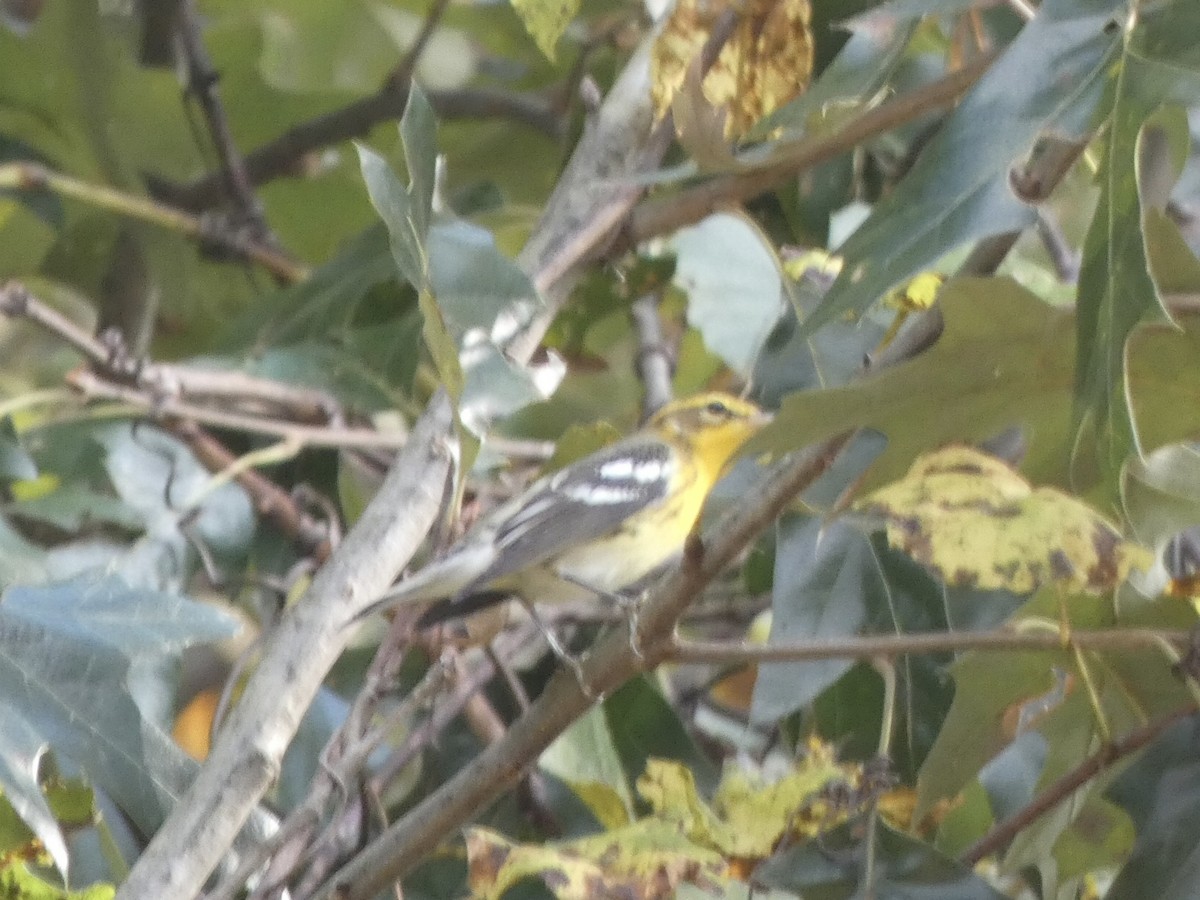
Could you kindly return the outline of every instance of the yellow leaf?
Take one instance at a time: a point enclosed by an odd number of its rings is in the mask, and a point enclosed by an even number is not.
[[[719,855],[687,841],[678,831],[664,823],[648,820],[612,832],[576,840],[537,845],[513,843],[494,831],[477,827],[466,830],[470,888],[474,897],[499,898],[521,879],[538,876],[559,900],[584,900],[596,897],[626,897],[636,900],[673,897],[680,883],[710,884],[721,877],[725,866]]]
[[[883,302],[887,307],[909,311],[918,311],[928,309],[933,305],[941,288],[945,281],[945,276],[935,272],[923,272],[889,292],[883,297]]]
[[[60,479],[52,473],[44,473],[32,479],[15,481],[11,483],[9,488],[14,501],[31,501],[51,494],[60,487]]]
[[[737,6],[738,22],[716,60],[703,79],[703,96],[712,106],[725,111],[725,138],[741,137],[756,122],[804,91],[811,74],[813,45],[810,24],[811,11],[809,0],[749,0]],[[652,56],[652,93],[656,115],[662,117],[685,82],[690,67],[729,4],[704,0],[679,0],[656,42]],[[693,97],[688,103],[695,119],[699,118]]]
[[[714,849],[730,860],[763,859],[770,855],[784,837],[810,838],[837,825],[867,800],[862,767],[855,764],[839,764],[830,745],[813,741],[806,756],[793,770],[777,780],[768,780],[755,773],[727,766],[710,807],[697,793],[690,770],[681,765],[663,760],[650,760],[637,785],[639,793],[651,807],[654,815],[672,824],[696,843]]]
[[[1034,488],[1006,463],[971,447],[953,446],[919,457],[905,477],[875,492],[854,505],[856,509],[885,519],[889,543],[935,571],[947,584],[1028,593],[1048,583],[1066,592],[1102,593],[1114,589],[1134,568],[1147,569],[1154,560],[1148,550],[1123,538],[1117,527],[1079,499],[1049,487]]]
[[[650,816],[592,837],[537,845],[521,845],[482,827],[466,831],[470,889],[475,897],[498,898],[519,880],[533,876],[542,879],[556,897],[568,899],[597,897],[672,898],[681,884],[690,883],[711,890],[745,874],[751,865],[773,853],[785,839],[811,838],[843,823],[892,782],[859,764],[838,764],[830,744],[811,740],[805,758],[783,777],[771,780],[731,766],[727,768],[711,804],[699,795],[690,770],[678,763],[651,759],[636,787],[651,809]]]

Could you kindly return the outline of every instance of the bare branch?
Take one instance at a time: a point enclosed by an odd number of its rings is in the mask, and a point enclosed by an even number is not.
[[[187,93],[197,98],[206,120],[221,166],[221,174],[238,220],[247,224],[257,238],[272,246],[278,246],[278,242],[267,225],[261,204],[249,179],[241,153],[234,140],[218,89],[219,76],[212,63],[202,39],[199,14],[194,0],[180,0],[177,19],[180,43],[186,63],[187,77]]]
[[[769,645],[721,642],[675,641],[668,655],[672,662],[684,664],[729,665],[774,662],[789,662],[846,658],[861,659],[941,652],[980,651],[1000,652],[1031,651],[1063,652],[1065,639],[1059,633],[1019,631],[1007,627],[984,631],[957,631],[877,635],[776,642]],[[1143,648],[1161,651],[1164,643],[1183,648],[1189,644],[1191,632],[1137,628],[1071,630],[1067,645],[1090,650],[1107,650]]]
[[[290,421],[268,419],[256,414],[241,414],[179,400],[167,394],[157,394],[143,387],[125,385],[106,380],[89,371],[78,369],[68,374],[68,383],[86,398],[114,400],[128,404],[134,410],[151,418],[187,419],[213,427],[249,433],[270,435],[296,442],[299,446],[322,447],[338,447],[346,449],[397,449],[407,441],[406,434],[387,434],[369,429],[344,426],[325,427],[297,424]]]
[[[638,352],[635,362],[637,373],[643,384],[643,421],[672,399],[672,354],[667,346],[660,317],[658,297],[654,294],[646,294],[634,301],[631,308],[631,314],[638,339]]]
[[[449,0],[433,0],[422,24],[422,28],[405,56],[388,78],[394,86],[402,90],[407,90],[418,63],[429,43],[449,6]]]
[[[444,442],[450,427],[450,403],[439,394],[423,416],[382,487],[329,563],[319,572],[305,597],[286,612],[263,652],[263,657],[198,776],[149,845],[118,892],[121,898],[194,897],[278,772],[282,755],[326,674],[352,632],[345,624],[367,599],[380,595],[421,543],[436,514],[450,466]]]
[[[37,163],[25,161],[0,165],[0,187],[22,191],[49,190],[61,196],[71,198],[134,220],[141,221],[179,233],[203,245],[217,248],[232,256],[252,261],[285,282],[294,283],[305,280],[309,274],[307,267],[295,262],[274,248],[240,230],[225,229],[210,217],[202,217],[146,199],[127,194],[107,186],[88,183],[64,174],[53,171]]]
[[[407,87],[398,90],[389,80],[377,93],[292,127],[275,139],[245,155],[246,172],[252,184],[259,185],[296,172],[298,161],[308,154],[365,134],[380,123],[400,119],[407,100]],[[456,90],[429,91],[428,97],[435,112],[442,121],[468,119],[506,119],[557,138],[562,130],[561,118],[554,106],[544,97],[489,88],[463,88]],[[151,195],[174,207],[194,211],[209,209],[219,205],[226,199],[219,172],[210,172],[190,182],[181,184],[152,177],[148,178]]]

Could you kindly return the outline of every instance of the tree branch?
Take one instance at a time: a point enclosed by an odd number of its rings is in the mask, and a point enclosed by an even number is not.
[[[246,172],[252,184],[259,185],[296,172],[298,161],[305,155],[365,134],[378,124],[401,118],[407,99],[407,86],[399,88],[389,80],[377,93],[294,126],[273,140],[245,155]],[[505,119],[557,138],[561,132],[561,117],[549,100],[538,96],[480,87],[427,92],[431,105],[441,121],[465,119]],[[179,209],[199,211],[219,206],[226,198],[220,172],[209,172],[190,182],[177,183],[150,176],[147,180],[151,195]]]
[[[221,228],[215,220],[199,216],[102,185],[91,184],[61,173],[55,172],[37,163],[24,161],[0,165],[0,187],[24,192],[46,190],[139,221],[177,232],[204,246],[215,247],[235,257],[250,260],[285,282],[294,283],[305,280],[309,274],[308,268],[292,260],[275,248],[255,239],[242,230]]]
[[[345,626],[356,609],[383,592],[421,543],[439,508],[450,461],[444,443],[451,421],[450,404],[443,393],[434,398],[375,498],[299,603],[287,611],[263,651],[263,657],[200,772],[119,889],[117,897],[135,900],[152,897],[192,897],[198,892],[278,772],[282,755],[324,678],[353,631]]]
[[[220,174],[234,207],[236,219],[247,224],[256,238],[271,246],[279,245],[266,222],[262,206],[255,193],[239,149],[236,144],[218,90],[219,76],[210,59],[202,39],[199,15],[194,0],[180,0],[177,17],[179,41],[186,62],[187,78],[187,93],[196,98],[205,117],[220,163]]]
[[[630,312],[638,342],[638,351],[634,362],[638,376],[643,384],[642,421],[647,419],[672,398],[672,383],[673,355],[667,345],[660,316],[658,295],[652,292],[643,295],[633,302]]]
[[[960,862],[971,868],[986,856],[1003,848],[1021,831],[1074,793],[1079,788],[1121,759],[1149,744],[1175,723],[1200,711],[1196,704],[1187,704],[1131,732],[1119,740],[1107,744],[1075,768],[1058,779],[1018,812],[992,829],[960,856]]]
[[[1021,632],[1007,627],[982,631],[960,631],[875,635],[777,642],[768,645],[724,642],[674,641],[668,653],[670,661],[680,664],[730,665],[777,662],[790,662],[842,658],[868,659],[876,657],[893,658],[900,655],[963,651],[1018,652],[1063,652],[1063,636],[1057,633]],[[1106,650],[1144,648],[1161,651],[1164,643],[1183,648],[1189,645],[1191,633],[1187,631],[1137,628],[1071,630],[1068,645],[1087,650]]]
[[[950,106],[973,85],[995,58],[994,54],[987,54],[929,84],[861,113],[833,134],[801,140],[788,147],[783,147],[771,161],[750,172],[722,176],[669,196],[652,198],[641,202],[633,211],[621,240],[621,246],[634,246],[650,238],[669,233],[700,220],[721,208],[741,203],[769,190],[788,178],[849,151],[864,141],[935,111]]]
[[[128,404],[133,410],[150,418],[188,419],[211,427],[271,436],[293,441],[299,446],[318,447],[338,447],[344,449],[397,449],[406,443],[408,435],[384,433],[370,429],[345,426],[320,426],[300,424],[290,421],[266,418],[260,414],[244,414],[180,400],[168,394],[156,394],[147,388],[116,383],[86,370],[78,369],[68,374],[67,382],[86,398],[113,400]]]

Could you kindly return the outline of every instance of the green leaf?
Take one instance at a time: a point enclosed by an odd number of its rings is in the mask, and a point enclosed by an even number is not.
[[[471,329],[484,329],[486,339],[495,343],[502,343],[544,309],[544,305],[526,273],[500,252],[491,233],[485,229],[462,220],[453,220],[433,225],[428,234],[429,276],[434,294],[452,332],[460,339]]]
[[[362,145],[356,145],[363,177],[372,203],[388,230],[393,257],[400,272],[417,291],[419,305],[423,318],[423,333],[426,344],[442,382],[456,403],[462,395],[464,380],[456,344],[441,310],[433,295],[425,244],[429,210],[420,208],[424,195],[413,196],[413,192],[426,189],[416,182],[408,190],[403,186],[382,157]],[[427,170],[425,160],[411,160],[408,165],[424,177]],[[417,135],[420,129],[415,123],[412,138],[414,148],[424,148],[426,143]],[[420,112],[414,114],[416,123],[421,122]]]
[[[899,15],[894,18],[883,15],[884,8],[843,21],[842,26],[850,30],[850,36],[837,55],[804,92],[765,118],[752,129],[751,137],[767,137],[777,128],[801,129],[806,134],[821,134],[836,126],[840,117],[861,109],[884,87],[902,58],[916,27],[916,22]]]
[[[0,419],[0,480],[30,480],[38,477],[38,468],[32,457],[23,447],[10,418]]]
[[[1088,798],[1072,821],[1072,826],[1061,835],[1054,846],[1054,854],[1059,863],[1059,876],[1064,879],[1083,876],[1090,872],[1108,868],[1113,861],[1127,858],[1135,841],[1135,832],[1129,816],[1119,807],[1103,798],[1094,796]],[[1044,845],[1040,855],[1044,854]]]
[[[402,275],[419,293],[428,289],[428,269],[424,246],[426,232],[419,224],[428,220],[428,210],[422,212],[415,208],[414,198],[396,176],[384,158],[363,144],[356,144],[362,175],[372,204],[387,228],[394,262]]]
[[[631,680],[604,701],[604,711],[613,741],[628,777],[635,777],[645,770],[649,757],[677,760],[685,763],[690,767],[701,790],[707,793],[715,787],[719,773],[696,745],[675,710],[651,681],[643,677]]]
[[[1144,208],[1143,213],[1143,225],[1148,265],[1152,279],[1162,299],[1169,304],[1171,294],[1186,294],[1200,291],[1200,262],[1180,233],[1179,226],[1164,212],[1156,208]]]
[[[688,323],[700,331],[708,348],[721,357],[730,368],[744,376],[749,374],[764,342],[784,310],[784,284],[772,249],[757,227],[743,214],[717,213],[690,227],[679,230],[669,244],[677,255],[674,282],[688,294]]]
[[[1193,827],[1200,814],[1200,762],[1194,753],[1199,736],[1196,717],[1192,716],[1171,727],[1123,772],[1109,789],[1108,796],[1130,814],[1137,833],[1137,840],[1132,853],[1110,887],[1110,896],[1140,900],[1184,900],[1192,896],[1200,875],[1200,843]]]
[[[47,557],[43,551],[28,541],[10,525],[6,518],[0,517],[0,587],[21,583],[37,583],[47,576]]]
[[[855,16],[846,23],[850,26],[872,24],[893,19],[905,19],[933,14],[950,15],[973,5],[972,0],[888,0],[876,8]]]
[[[819,518],[786,516],[777,525],[771,642],[849,636],[859,633],[868,618],[868,595],[887,592],[870,539],[857,529],[840,522],[827,523]],[[773,721],[803,707],[853,666],[853,660],[835,659],[810,662],[760,664],[752,701],[751,721],[759,723]]]
[[[1077,377],[1079,397],[1076,424],[1097,445],[1099,466],[1106,477],[1114,481],[1127,456],[1137,448],[1135,428],[1125,398],[1124,348],[1132,331],[1144,319],[1165,315],[1149,266],[1144,228],[1146,212],[1141,195],[1145,173],[1138,163],[1154,127],[1149,120],[1160,104],[1176,96],[1191,96],[1200,89],[1200,51],[1178,38],[1200,27],[1200,9],[1195,4],[1169,3],[1148,11],[1137,19],[1137,27],[1124,29],[1122,51],[1111,92],[1111,110],[1104,138],[1105,163],[1101,176],[1101,197],[1084,245],[1078,289],[1078,338]]]
[[[1073,769],[1104,740],[1086,682],[1090,681],[1111,734],[1117,737],[1145,723],[1147,719],[1174,709],[1189,701],[1188,688],[1173,674],[1170,659],[1156,650],[1131,648],[1082,653],[1086,668],[1080,667],[1080,656],[1064,651],[963,654],[952,667],[957,689],[947,720],[922,768],[918,782],[918,819],[940,799],[953,797],[1002,749],[1022,733],[1035,729],[1044,736],[1047,753],[1037,784],[1043,788]],[[1072,630],[1169,622],[1161,608],[1116,617],[1111,597],[1061,596],[1047,589],[1034,595],[1013,618],[1017,621],[1038,619],[1047,625],[1065,611]],[[1024,832],[1009,854],[1013,866],[1039,860],[1082,810],[1083,793],[1075,804],[1067,803]],[[1103,787],[1108,774],[1087,788],[1090,792]]]
[[[262,346],[298,343],[306,339],[327,338],[345,331],[355,322],[362,306],[376,288],[396,281],[396,264],[390,252],[388,231],[382,222],[376,222],[346,240],[333,258],[315,270],[308,280],[267,295],[236,318],[229,327],[225,343],[232,350],[256,350]],[[411,307],[413,301],[407,298],[399,310],[402,315]]]
[[[254,531],[254,516],[248,497],[240,486],[228,482],[210,491],[211,475],[184,444],[168,433],[147,425],[101,425],[92,431],[92,439],[103,448],[103,465],[114,490],[125,506],[141,518],[145,535],[118,564],[120,571],[132,581],[157,587],[179,584],[185,572],[190,532],[216,554],[240,558]]]
[[[65,889],[42,879],[32,872],[24,862],[17,858],[0,867],[0,896],[17,900],[111,900],[115,895],[115,887],[107,884],[96,884],[78,891]]]
[[[407,102],[400,124],[400,133],[410,180],[408,194],[410,201],[410,215],[419,244],[423,244],[428,233],[435,189],[437,156],[437,125],[432,108],[425,94],[415,80],[410,87]]]
[[[876,206],[869,219],[839,248],[846,265],[822,303],[803,324],[807,334],[847,313],[861,313],[893,287],[921,271],[958,246],[992,235],[1019,230],[1034,222],[1034,211],[1015,196],[1009,182],[1011,169],[1029,153],[1039,135],[1049,127],[1079,133],[1099,99],[1099,89],[1119,38],[1106,33],[1106,27],[1123,3],[1065,0],[1048,4],[1023,29],[939,129],[898,187]]]
[[[828,285],[822,286],[821,277],[812,271],[804,273],[791,292],[795,307],[784,315],[769,336],[756,362],[752,380],[769,406],[777,405],[781,396],[797,390],[837,387],[853,380],[860,375],[864,356],[878,347],[886,329],[872,317],[859,321],[835,320],[812,336],[803,334],[801,324],[807,311],[818,304]]]
[[[139,671],[148,672],[189,645],[228,636],[236,628],[232,620],[214,609],[171,594],[131,588],[117,578],[79,581],[39,588],[9,588],[0,605],[0,698],[5,722],[19,722],[80,765],[91,779],[109,794],[145,833],[153,833],[190,779],[196,767],[157,725],[145,716],[129,691]],[[3,785],[11,794],[14,785]]]
[[[1176,444],[1162,447],[1143,458],[1133,457],[1127,463],[1122,473],[1121,494],[1125,513],[1135,534],[1142,543],[1161,551],[1169,539],[1186,529],[1200,523],[1200,452],[1192,445]]]
[[[1015,738],[1016,711],[1024,704],[1046,695],[1055,686],[1050,666],[1057,660],[1062,664],[1064,653],[965,654],[951,668],[956,688],[950,711],[936,741],[925,760],[917,783],[918,801],[914,818],[920,820],[938,800],[952,797],[977,775],[984,765]]]
[[[119,498],[92,490],[80,483],[72,482],[62,485],[45,495],[17,501],[6,505],[6,511],[15,516],[47,523],[68,532],[77,532],[87,524],[106,523],[133,530],[139,530],[143,522],[142,518]]]
[[[490,423],[532,403],[544,399],[548,391],[536,382],[530,370],[511,361],[501,347],[545,308],[528,276],[498,250],[491,232],[458,219],[431,227],[428,239],[429,267],[432,290],[449,331],[459,348],[459,359],[465,379],[459,409],[462,420],[475,434],[483,434]]]
[[[540,50],[551,62],[555,59],[557,42],[569,24],[579,12],[582,0],[512,0],[512,5]]]
[[[807,445],[854,427],[870,427],[887,435],[888,447],[863,482],[864,490],[899,477],[919,452],[956,441],[976,443],[994,436],[1015,424],[1021,426],[1029,444],[1021,469],[1035,482],[1062,485],[1080,492],[1096,482],[1095,468],[1087,466],[1086,448],[1073,445],[1072,422],[1075,347],[1074,321],[1069,311],[1055,310],[1008,278],[952,280],[940,295],[946,329],[937,343],[918,358],[845,387],[793,394],[785,398],[775,421],[748,444],[746,452],[783,451]],[[1133,335],[1129,348],[1129,389],[1142,446],[1149,450],[1200,432],[1200,371],[1192,362],[1200,352],[1200,321],[1191,316],[1180,319],[1181,329],[1148,326]]]
[[[865,895],[913,900],[938,900],[943,897],[958,900],[1001,900],[1005,897],[982,878],[919,839],[880,825],[868,838],[876,842],[871,854],[866,853],[857,835],[850,828],[841,828],[817,841],[807,842],[784,849],[755,869],[755,883],[798,892],[802,897],[840,898]]]
[[[38,781],[40,762],[49,748],[46,739],[20,716],[14,716],[5,722],[5,727],[0,732],[0,784],[6,801],[20,819],[41,842],[61,874],[68,874],[68,850],[65,837],[49,805]],[[0,849],[6,852],[17,848],[6,843]]]
[[[539,758],[539,767],[567,783],[606,828],[614,829],[633,820],[634,804],[628,776],[623,767],[605,711],[600,707],[593,707],[586,715],[577,720],[546,749]]]

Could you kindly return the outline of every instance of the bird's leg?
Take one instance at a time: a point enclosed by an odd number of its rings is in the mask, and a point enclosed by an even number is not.
[[[629,645],[632,652],[639,661],[645,659],[638,641],[638,629],[640,610],[645,595],[645,591],[639,591],[635,594],[609,591],[595,586],[584,581],[563,573],[558,574],[561,579],[571,584],[594,594],[598,597],[609,600],[619,608],[629,623]]]
[[[518,595],[518,599],[542,633],[554,655],[572,670],[583,694],[590,701],[594,701],[598,698],[586,682],[582,668],[578,660],[563,647],[554,633],[537,611],[534,604],[523,597]]]

